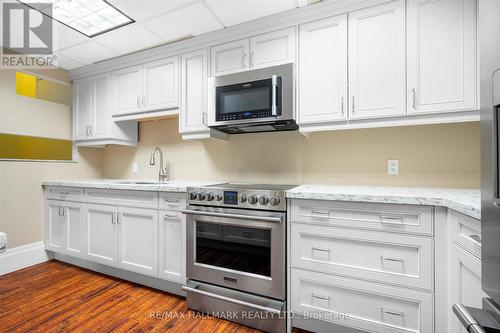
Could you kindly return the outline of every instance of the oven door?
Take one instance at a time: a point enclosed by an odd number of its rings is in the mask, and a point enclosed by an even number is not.
[[[195,280],[282,300],[285,299],[285,233],[286,213],[255,211],[227,208],[215,208],[188,206],[184,212],[187,216],[187,263],[186,272],[189,279]]]
[[[281,77],[274,75],[267,79],[221,86],[215,87],[215,119],[217,125],[222,125],[230,123],[238,123],[244,120],[245,122],[262,121],[266,118],[273,119],[282,115],[282,85]]]

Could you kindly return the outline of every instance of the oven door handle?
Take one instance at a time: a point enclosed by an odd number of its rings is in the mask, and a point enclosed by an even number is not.
[[[224,296],[197,289],[197,284],[193,287],[184,285],[182,286],[182,290],[210,297],[236,304],[260,310],[279,315],[281,314],[281,311],[276,309],[263,306],[239,300]]]
[[[207,216],[227,218],[245,219],[248,220],[260,221],[265,222],[282,223],[282,218],[276,217],[269,217],[255,216],[236,214],[209,212],[194,210],[182,210],[182,214],[187,214]]]

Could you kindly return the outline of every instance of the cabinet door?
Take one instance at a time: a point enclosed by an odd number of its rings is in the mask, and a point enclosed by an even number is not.
[[[181,60],[181,84],[182,82],[181,91],[180,124],[180,133],[195,132],[201,132],[209,130],[206,124],[207,118],[207,89],[208,67],[208,52],[206,48],[202,50],[182,55]]]
[[[143,106],[145,111],[152,111],[173,108],[177,108],[179,103],[179,80],[178,57],[173,57],[143,64]]]
[[[248,69],[249,65],[249,39],[243,39],[211,47],[211,70],[212,76],[216,76],[220,75],[233,73]]]
[[[62,201],[47,200],[45,207],[45,246],[47,250],[63,253],[64,252],[65,242],[64,220],[62,214],[64,206],[64,202]]]
[[[299,107],[298,114],[299,124],[318,123],[346,119],[347,97],[347,14],[341,15],[301,25],[299,29],[300,46],[299,51]]]
[[[409,0],[407,17],[408,77],[407,93],[408,97],[408,114],[415,114],[452,111],[472,110],[476,108],[476,0],[436,0],[432,1],[424,0]]]
[[[111,117],[109,113],[108,93],[107,80],[106,75],[101,75],[94,77],[94,95],[93,122],[91,132],[93,138],[104,138],[110,136],[110,127]]]
[[[250,38],[250,68],[259,68],[295,62],[295,40],[296,36],[294,27],[282,30],[256,36]]]
[[[84,230],[83,225],[84,221],[83,214],[83,207],[81,203],[66,202],[64,207],[63,216],[65,227],[65,252],[68,254],[79,257],[83,256],[84,238],[83,239]]]
[[[137,208],[120,207],[118,216],[119,236],[118,267],[139,273],[154,276],[158,276],[158,211],[154,210]]]
[[[349,117],[353,119],[372,118],[395,116],[406,114],[405,73],[405,22],[404,1],[398,0],[386,4],[372,7],[349,13],[349,72],[350,108]]]
[[[93,80],[87,79],[83,79],[77,80],[73,83],[73,118],[74,124],[73,128],[74,134],[74,138],[76,141],[87,140],[90,136],[90,127],[93,122],[93,113],[94,107],[93,102],[93,91],[94,89]]]
[[[115,206],[100,205],[92,204],[87,204],[85,223],[86,226],[84,239],[87,239],[86,250],[86,259],[100,263],[110,265],[116,265],[117,259],[117,226],[116,222],[117,218],[117,210]]]
[[[142,87],[141,66],[133,66],[113,72],[112,77],[113,110],[113,115],[120,115],[138,112],[142,111],[141,104],[142,106]]]
[[[449,315],[452,321],[452,330],[450,331],[467,333],[467,331],[456,317],[451,310],[452,305],[458,303],[473,307],[480,308],[482,307],[482,298],[487,296],[481,289],[481,261],[476,257],[456,244],[452,244],[452,287],[451,300],[452,304],[449,306],[450,311]]]
[[[160,236],[159,243],[160,249],[159,258],[160,266],[159,277],[171,281],[181,283],[185,283],[185,265],[186,249],[185,238],[186,236],[185,215],[180,212],[166,211],[160,211],[159,222],[159,232]]]

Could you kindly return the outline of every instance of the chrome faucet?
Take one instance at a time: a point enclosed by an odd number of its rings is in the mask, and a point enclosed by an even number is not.
[[[168,175],[167,168],[163,166],[163,155],[162,151],[159,147],[155,147],[152,151],[150,157],[150,165],[155,165],[155,153],[158,151],[160,155],[159,177],[159,181],[167,181],[168,179]]]

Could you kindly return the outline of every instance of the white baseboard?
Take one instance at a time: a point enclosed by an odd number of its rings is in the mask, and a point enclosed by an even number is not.
[[[40,263],[47,261],[52,259],[52,255],[48,252],[45,251],[44,243],[42,241],[9,249],[5,252],[0,255],[0,275],[2,275],[18,270]]]

